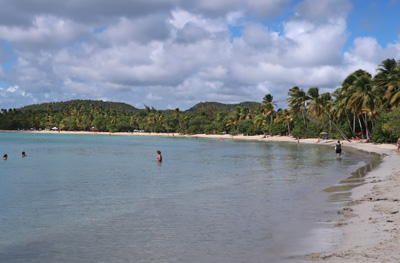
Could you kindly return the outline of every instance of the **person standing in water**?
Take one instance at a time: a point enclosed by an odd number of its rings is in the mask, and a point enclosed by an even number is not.
[[[25,152],[23,150],[22,155],[22,157],[26,157],[27,156]]]
[[[8,155],[6,154],[3,155],[3,160],[7,160]]]
[[[341,149],[342,143],[341,145],[340,140],[338,140],[338,141],[335,148],[336,150],[337,158],[340,158],[341,156],[342,147]]]
[[[158,156],[157,158],[157,162],[160,162],[158,163],[162,162],[162,158],[161,151],[158,150],[157,152]]]

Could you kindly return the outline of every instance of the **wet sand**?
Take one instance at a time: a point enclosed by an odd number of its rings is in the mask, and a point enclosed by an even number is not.
[[[344,236],[334,251],[309,255],[308,260],[317,262],[338,263],[355,262],[372,263],[391,262],[400,262],[400,255],[399,251],[400,239],[400,197],[399,193],[400,185],[400,156],[396,152],[396,146],[392,144],[378,144],[344,141],[343,149],[350,147],[365,151],[379,153],[382,157],[382,163],[365,177],[365,184],[352,190],[352,201],[338,212],[344,217],[337,225],[343,232]],[[39,133],[87,134],[125,135],[148,136],[169,136],[199,138],[211,138],[221,140],[247,140],[284,142],[304,144],[329,145],[334,145],[337,140],[300,139],[284,136],[265,137],[261,135],[254,136],[232,135],[182,135],[175,133],[118,133],[47,131],[32,131]]]

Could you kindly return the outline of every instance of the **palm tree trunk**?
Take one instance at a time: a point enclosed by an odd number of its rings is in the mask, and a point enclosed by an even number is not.
[[[301,111],[302,115],[305,128],[307,128],[307,125],[305,117],[304,110]]]
[[[270,114],[271,118],[270,125],[270,135],[273,136],[272,133],[272,129],[273,117],[271,112],[271,116]]]
[[[353,129],[352,128],[349,117],[347,116],[349,115],[346,115],[347,123],[348,121],[349,128],[352,133],[353,137],[355,137],[355,133]]]
[[[372,110],[373,109],[370,109],[372,117],[371,120],[372,130],[374,127],[374,122],[376,119],[374,114]]]
[[[349,138],[344,134],[342,130],[341,130],[331,118],[330,115],[325,112],[325,110],[323,110],[324,114],[327,116],[328,116],[330,122],[338,131],[342,137],[344,139],[348,141],[349,142],[350,142]]]
[[[359,115],[357,115],[357,119],[358,119],[361,131],[361,139],[364,139],[364,134],[362,125],[361,121],[359,117]]]
[[[363,118],[364,124],[365,122],[366,135],[366,139],[369,140],[371,139],[370,132],[368,126],[367,114],[365,112],[362,116]]]

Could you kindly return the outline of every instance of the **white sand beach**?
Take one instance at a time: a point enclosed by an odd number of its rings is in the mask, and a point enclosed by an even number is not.
[[[337,225],[343,232],[343,238],[335,251],[309,255],[309,261],[333,263],[360,262],[366,263],[371,262],[400,262],[400,197],[399,193],[400,185],[400,156],[396,152],[395,144],[378,144],[343,141],[343,148],[352,147],[361,150],[380,154],[383,159],[382,163],[365,177],[366,183],[352,190],[352,201],[346,207],[342,207],[338,213],[343,214],[343,218]],[[184,135],[169,133],[113,133],[50,131],[33,131],[41,133],[86,134],[128,135],[145,136],[170,136],[200,138],[211,138],[221,140],[240,140],[275,141],[304,144],[334,145],[336,140],[299,139],[285,136],[265,137],[261,135],[256,136],[206,135],[202,134],[192,135]]]

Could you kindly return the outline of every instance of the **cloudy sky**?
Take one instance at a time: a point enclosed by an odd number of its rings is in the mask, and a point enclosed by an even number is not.
[[[201,101],[215,101],[225,103],[236,103],[244,101],[261,101],[265,94],[271,93],[278,102],[280,107],[286,107],[287,91],[295,85],[305,89],[316,85],[323,92],[332,92],[347,75],[360,68],[375,74],[377,66],[386,58],[400,59],[400,0],[183,0],[66,0],[62,1],[46,0],[0,0],[0,108],[14,108],[37,103],[78,99],[88,99],[124,102],[143,109],[145,104],[160,109],[177,108],[184,110]]]

